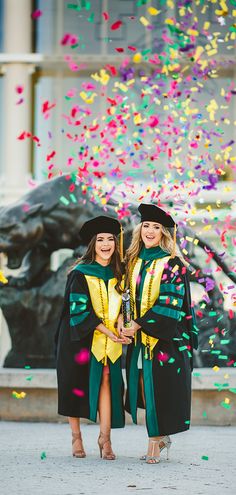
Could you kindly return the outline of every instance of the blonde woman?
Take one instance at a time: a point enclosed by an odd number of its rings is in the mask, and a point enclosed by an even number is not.
[[[56,336],[57,352],[58,406],[58,413],[68,417],[72,433],[72,453],[74,457],[82,458],[86,456],[80,429],[80,418],[87,418],[95,422],[99,412],[100,432],[98,442],[101,458],[108,460],[115,460],[115,455],[111,446],[110,434],[111,428],[124,427],[123,382],[121,366],[122,344],[129,343],[130,339],[124,336],[120,337],[117,332],[116,321],[120,312],[122,288],[122,269],[117,238],[120,233],[120,223],[111,217],[99,216],[85,223],[80,231],[80,236],[88,247],[83,257],[77,261],[69,274],[65,292],[64,305]]]
[[[180,258],[175,255],[175,249],[176,225],[171,216],[153,204],[141,204],[138,209],[141,214],[141,222],[134,230],[132,241],[126,256],[128,285],[130,289],[131,301],[133,308],[133,319],[129,328],[125,328],[119,321],[119,329],[122,335],[134,338],[133,343],[128,347],[127,356],[127,387],[126,410],[131,413],[133,421],[137,424],[137,407],[146,407],[146,424],[149,441],[147,452],[141,459],[150,464],[159,464],[161,450],[167,448],[167,459],[171,443],[169,435],[188,430],[190,423],[191,388],[192,353],[193,347],[197,346],[197,333],[192,313],[189,285],[186,266]]]

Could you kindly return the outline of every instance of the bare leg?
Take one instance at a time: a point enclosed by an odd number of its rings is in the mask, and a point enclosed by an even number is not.
[[[110,460],[115,460],[115,455],[112,450],[110,441],[111,421],[111,404],[110,381],[109,374],[103,373],[99,397],[99,402],[98,406],[100,422],[100,433],[98,441],[100,449],[101,456],[105,459]]]
[[[146,407],[145,398],[144,389],[143,374],[142,372],[140,376],[140,381],[141,393],[144,406],[145,409]]]
[[[72,432],[75,433],[80,433],[80,418],[70,417],[68,417],[69,422],[71,429]]]
[[[81,433],[80,428],[80,418],[70,417],[68,417],[68,418],[72,433],[72,454],[73,456],[78,458],[82,458],[86,457],[86,456],[83,445]]]

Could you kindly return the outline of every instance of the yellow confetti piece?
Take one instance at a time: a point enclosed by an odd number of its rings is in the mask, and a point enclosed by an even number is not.
[[[91,75],[91,78],[99,82],[103,85],[107,85],[110,79],[110,77],[108,73],[103,69],[100,70],[100,75],[97,73]]]
[[[195,239],[193,243],[196,245],[199,243],[199,239]]]
[[[4,284],[7,284],[8,283],[8,279],[4,276],[3,272],[0,270],[0,282]]]
[[[228,404],[230,403],[230,399],[226,397],[224,401],[227,405]]]
[[[141,24],[143,24],[145,27],[150,25],[150,22],[147,20],[149,19],[147,19],[143,16],[141,16],[139,20],[140,20]]]
[[[136,63],[140,63],[142,61],[142,57],[141,53],[136,53],[133,57],[133,62]]]
[[[141,114],[137,114],[139,115],[135,115],[133,120],[135,125],[137,125],[143,122],[144,121],[141,116]]]
[[[188,253],[189,252],[185,249],[182,249],[182,251],[186,256]]]
[[[168,17],[165,21],[165,24],[174,25],[175,23],[173,19],[169,18]]]
[[[221,369],[217,366],[214,366],[213,369],[214,372],[217,372]]]
[[[19,393],[15,391],[12,391],[12,396],[17,399],[24,399],[26,397],[26,393],[22,391],[22,392]]]
[[[210,26],[210,22],[206,21],[205,23],[204,21],[203,30],[208,30]]]
[[[209,50],[207,53],[209,57],[210,56],[217,54],[217,50],[215,49],[211,49],[213,50]]]
[[[88,104],[92,104],[94,101],[94,99],[97,95],[97,93],[91,93],[93,94],[88,96],[87,93],[83,92],[80,92],[80,96],[83,100],[84,101]]]
[[[173,0],[167,0],[167,4],[168,8],[173,9],[174,9],[174,4]]]
[[[126,92],[128,91],[128,87],[124,84],[117,81],[116,81],[114,86],[120,89],[121,91]]]
[[[149,14],[152,16],[155,16],[159,14],[160,12],[161,14],[161,11],[156,9],[157,8],[152,7],[151,5],[149,8],[148,6],[148,10],[147,8]]]
[[[198,31],[194,29],[188,29],[187,32],[188,35],[193,36],[198,36],[199,35],[199,31]]]
[[[171,271],[174,273],[179,270],[179,266],[177,263],[172,269]]]
[[[212,225],[207,225],[203,227],[203,230],[207,231],[211,229],[212,227]]]

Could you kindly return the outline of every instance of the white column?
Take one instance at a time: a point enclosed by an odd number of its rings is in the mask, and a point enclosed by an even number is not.
[[[16,138],[24,131],[31,132],[31,83],[30,66],[24,62],[24,57],[22,57],[22,61],[9,63],[5,64],[4,87],[4,119],[5,123],[4,128],[4,152],[3,157],[4,169],[3,176],[8,197],[7,202],[19,196],[25,189],[29,175],[30,165],[30,155],[31,143],[29,138],[21,141]],[[31,52],[31,32],[32,22],[31,15],[32,9],[31,4],[31,0],[5,0],[4,5],[4,51],[8,54],[26,54]],[[16,93],[16,86],[23,86],[24,90],[21,96]],[[19,105],[15,105],[22,95],[24,102]]]

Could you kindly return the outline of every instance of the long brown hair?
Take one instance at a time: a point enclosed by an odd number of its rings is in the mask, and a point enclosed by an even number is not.
[[[126,252],[125,260],[127,273],[126,280],[126,286],[128,286],[130,281],[130,276],[133,264],[135,260],[138,256],[144,244],[141,237],[141,233],[142,223],[139,223],[134,229],[130,246],[129,247]],[[172,253],[174,245],[174,240],[169,229],[161,225],[161,231],[162,235],[159,244],[160,248],[165,251],[167,255]],[[186,266],[190,265],[185,261],[181,255],[178,247],[176,245],[176,254]]]
[[[115,249],[113,254],[111,258],[111,266],[114,272],[114,276],[117,280],[117,284],[116,284],[115,288],[119,294],[123,293],[123,290],[121,286],[122,276],[122,265],[120,256],[118,239],[113,234],[113,238],[115,243]],[[94,235],[89,244],[86,251],[83,256],[75,261],[71,267],[69,271],[72,271],[75,266],[79,264],[90,264],[95,262],[96,258],[95,243],[96,245],[97,235]]]

